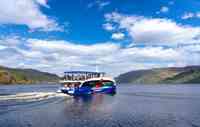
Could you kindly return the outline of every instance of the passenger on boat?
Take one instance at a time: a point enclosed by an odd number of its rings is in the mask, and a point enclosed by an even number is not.
[[[96,86],[94,87],[98,88],[102,86],[102,83],[100,82],[96,82]]]

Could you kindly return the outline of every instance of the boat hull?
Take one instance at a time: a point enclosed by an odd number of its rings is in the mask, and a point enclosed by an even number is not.
[[[102,93],[111,94],[115,94],[116,92],[116,86],[108,86],[110,87],[106,87],[92,88],[87,87],[73,88],[62,88],[61,91],[63,93],[74,96],[85,95],[89,95],[97,93]]]

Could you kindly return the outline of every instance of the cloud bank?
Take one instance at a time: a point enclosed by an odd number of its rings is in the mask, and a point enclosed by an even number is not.
[[[46,15],[40,10],[40,6],[42,6],[48,8],[49,8],[48,3],[47,5],[47,0],[1,0],[0,3],[1,7],[0,8],[0,24],[7,24],[24,25],[28,27],[29,29],[33,30],[40,29],[38,30],[49,31],[59,31],[63,29],[56,23],[56,21],[50,18]]]
[[[142,69],[146,69],[154,67],[182,66],[189,64],[197,64],[193,62],[200,62],[192,59],[200,52],[200,46],[198,46],[192,51],[189,49],[192,47],[187,47],[179,49],[170,47],[166,48],[161,46],[133,47],[123,47],[119,44],[111,42],[107,42],[89,45],[77,44],[70,42],[62,40],[51,40],[29,39],[21,39],[17,37],[8,37],[0,40],[0,53],[2,57],[0,60],[0,65],[15,67],[26,68],[32,68],[59,74],[59,75],[68,70],[87,70],[91,71],[95,69],[95,65],[97,64],[100,70],[105,71],[114,76],[117,76],[118,74],[132,70]]]
[[[179,24],[171,20],[162,18],[151,18],[133,15],[126,15],[114,12],[105,15],[105,23],[103,26],[104,29],[111,33],[113,39],[114,39],[119,41],[111,41],[92,44],[90,45],[86,44],[82,44],[64,40],[49,40],[33,38],[26,38],[9,36],[0,38],[0,53],[1,57],[0,61],[0,65],[14,67],[38,69],[44,71],[60,74],[68,70],[88,70],[90,71],[95,70],[95,64],[99,65],[99,69],[115,76],[121,73],[126,72],[131,70],[144,69],[159,67],[184,66],[189,65],[200,65],[200,37],[199,39],[200,31],[200,27],[196,27]],[[128,35],[130,39],[129,44],[125,45],[121,44]],[[40,5],[46,6],[45,4],[40,1]],[[32,28],[38,28],[37,26]]]
[[[161,18],[149,18],[141,16],[129,15],[125,15],[114,12],[112,13],[106,14],[105,16],[107,23],[111,24],[117,24],[118,26],[118,30],[123,30],[127,31],[129,35],[132,39],[132,43],[140,44],[157,45],[155,44],[164,45],[169,45],[195,43],[199,43],[200,41],[199,37],[200,35],[200,27],[194,27],[186,25],[178,24],[175,22],[169,19]]]

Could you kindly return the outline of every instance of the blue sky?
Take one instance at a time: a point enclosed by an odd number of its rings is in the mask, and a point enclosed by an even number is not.
[[[97,63],[100,69],[113,75],[117,75],[130,70],[145,69],[159,67],[198,65],[200,64],[199,54],[200,52],[200,2],[196,0],[111,0],[41,0],[1,0],[0,15],[0,55],[4,57],[0,61],[0,65],[12,67],[28,68],[32,68],[59,74],[66,70],[73,69],[92,70]]]

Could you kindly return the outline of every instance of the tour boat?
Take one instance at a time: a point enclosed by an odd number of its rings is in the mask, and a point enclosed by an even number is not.
[[[103,93],[114,94],[116,91],[116,84],[114,79],[110,77],[106,77],[104,72],[96,72],[78,71],[72,71],[68,72],[65,72],[65,74],[63,80],[60,81],[61,85],[60,91],[63,93],[65,93],[71,95],[88,95],[98,93]]]

